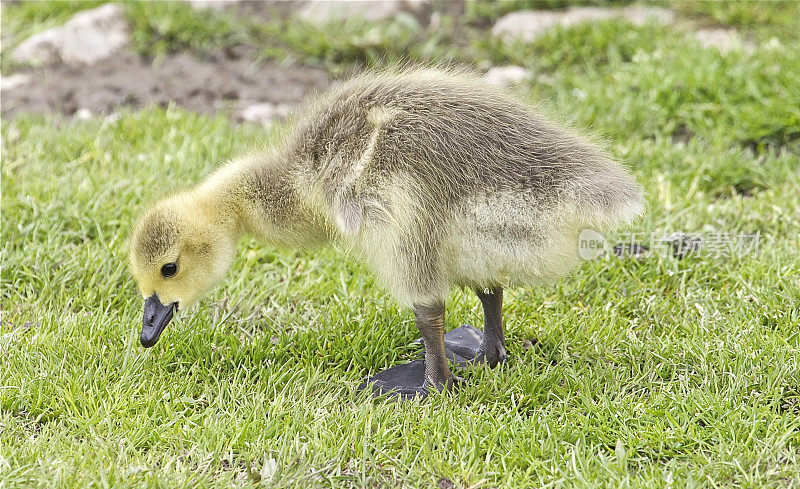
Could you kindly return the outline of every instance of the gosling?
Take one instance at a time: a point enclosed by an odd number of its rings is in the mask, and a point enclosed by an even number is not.
[[[426,349],[418,381],[411,374],[388,376],[375,392],[425,397],[431,389],[443,390],[461,379],[451,372],[447,354],[495,366],[506,358],[501,308],[504,287],[549,283],[567,274],[579,262],[578,235],[585,228],[604,233],[633,220],[645,211],[641,190],[629,173],[595,145],[534,113],[526,105],[468,75],[431,69],[362,74],[331,89],[306,108],[285,137],[270,149],[229,162],[192,189],[164,199],[145,213],[135,227],[130,248],[130,264],[145,302],[140,343],[146,348],[153,346],[178,307],[187,309],[222,280],[232,261],[237,240],[249,234],[275,246],[309,249],[333,243],[362,260],[401,304],[412,309]],[[474,289],[484,308],[484,332],[472,346],[445,339],[445,301],[454,286]]]

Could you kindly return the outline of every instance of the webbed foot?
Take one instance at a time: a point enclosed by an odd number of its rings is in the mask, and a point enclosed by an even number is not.
[[[470,364],[485,363],[493,368],[500,363],[505,362],[507,355],[505,347],[501,341],[485,337],[484,332],[470,325],[463,325],[446,333],[444,337],[445,354],[450,361],[460,367],[464,367]],[[422,340],[418,341],[424,344]]]
[[[436,383],[429,382],[425,377],[425,366],[424,359],[418,359],[408,363],[394,366],[365,379],[359,387],[359,391],[371,386],[373,397],[386,396],[399,399],[424,398],[433,390],[441,391],[445,389],[450,389],[455,385],[464,381],[461,377],[455,376],[445,381]]]
[[[478,349],[474,358],[470,363],[487,363],[491,368],[495,368],[500,363],[504,363],[507,358],[505,347],[502,344],[496,343],[487,347],[485,351],[483,347]]]

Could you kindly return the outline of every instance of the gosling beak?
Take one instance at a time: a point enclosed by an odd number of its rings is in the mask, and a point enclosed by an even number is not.
[[[143,347],[148,348],[154,345],[158,340],[165,327],[172,318],[174,310],[177,305],[176,301],[166,306],[162,304],[156,294],[154,294],[145,300],[144,314],[143,319],[143,325],[140,336],[140,342]]]

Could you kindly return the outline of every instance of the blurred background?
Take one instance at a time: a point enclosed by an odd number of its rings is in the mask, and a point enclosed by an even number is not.
[[[555,0],[510,0],[501,2],[422,0],[273,2],[192,0],[167,2],[2,2],[2,116],[8,117],[18,113],[56,113],[72,116],[112,115],[122,107],[138,108],[173,104],[207,114],[222,112],[238,120],[266,123],[283,118],[306,94],[325,87],[333,80],[363,68],[407,63],[464,66],[484,74],[491,82],[515,86],[530,93],[532,100],[591,97],[580,81],[588,77],[619,88],[609,88],[608,98],[623,98],[632,84],[624,79],[635,66],[673,50],[688,58],[671,67],[678,78],[699,49],[721,58],[797,47],[798,2],[681,2],[635,3],[620,1],[571,2]],[[744,93],[726,93],[725,85],[737,81],[707,79],[708,87],[693,77],[653,97],[667,96],[683,103],[701,99],[727,103],[746,102]],[[667,129],[681,139],[690,136],[693,120],[666,120]],[[720,107],[720,113],[732,116],[730,107]],[[780,131],[773,136],[779,140],[786,135]]]

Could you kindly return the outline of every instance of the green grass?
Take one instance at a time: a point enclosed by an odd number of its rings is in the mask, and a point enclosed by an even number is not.
[[[467,0],[464,6],[465,17],[470,23],[486,24],[494,21],[506,14],[516,11],[527,10],[564,9],[577,6],[597,6],[608,7],[619,6],[631,3],[630,0],[519,0],[509,0],[497,2],[484,0]]]
[[[244,240],[226,283],[193,310],[180,312],[156,347],[144,351],[138,344],[142,303],[126,265],[126,241],[132,220],[156,198],[194,183],[227,158],[271,140],[275,133],[170,108],[125,112],[115,121],[22,116],[2,121],[2,227],[0,311],[0,487],[229,487],[261,484],[268,487],[435,487],[443,477],[462,487],[787,487],[800,480],[800,256],[800,141],[798,123],[797,40],[727,55],[699,48],[681,27],[658,28],[606,22],[557,30],[532,45],[508,46],[476,39],[454,48],[463,59],[519,62],[535,70],[536,77],[517,94],[571,124],[588,128],[631,168],[648,193],[649,213],[633,230],[660,235],[671,231],[761,233],[760,253],[722,259],[701,255],[679,260],[659,252],[642,261],[607,259],[585,263],[571,278],[555,286],[508,291],[505,313],[510,361],[497,370],[473,369],[461,390],[410,403],[374,402],[354,390],[362,377],[413,357],[413,317],[377,287],[368,271],[333,249],[312,253],[277,250]],[[451,325],[480,322],[479,302],[470,292],[454,291],[446,311]],[[337,66],[365,62],[358,48],[351,59],[312,54]],[[313,50],[299,33],[285,49]],[[184,50],[203,37],[189,37]]]
[[[510,62],[549,71],[559,66],[580,66],[581,58],[589,63],[603,63],[607,56],[629,57],[639,49],[647,50],[659,36],[650,36],[650,30],[665,31],[659,25],[639,28],[646,35],[631,35],[632,27],[618,21],[602,22],[599,30],[596,25],[583,25],[568,29],[557,29],[555,34],[530,45],[505,45],[488,37],[485,28],[502,15],[516,10],[558,8],[579,5],[618,7],[631,2],[616,0],[582,0],[575,2],[560,0],[509,0],[500,2],[470,1],[465,4],[462,18],[444,12],[435,28],[423,25],[412,15],[403,12],[393,18],[377,22],[368,22],[354,18],[318,26],[293,18],[285,19],[276,14],[267,22],[252,16],[238,16],[235,9],[195,9],[186,3],[173,1],[125,2],[126,14],[130,22],[133,49],[150,58],[181,51],[190,51],[201,56],[242,45],[251,47],[264,59],[301,63],[323,67],[336,77],[364,66],[370,67],[411,62],[485,66],[488,60]],[[800,2],[720,1],[716,2],[680,1],[659,3],[677,10],[680,25],[727,26],[741,30],[746,37],[765,42],[775,39],[795,45],[800,39]],[[15,46],[31,34],[61,24],[77,11],[93,7],[104,2],[92,1],[58,1],[7,3],[3,5],[3,51],[0,62],[4,74],[18,68],[8,56]],[[564,41],[563,37],[571,37],[590,41],[586,44]]]
[[[706,1],[679,0],[672,5],[678,12],[705,26],[728,26],[741,30],[747,34],[763,41],[773,38],[797,40],[800,35],[800,2],[789,1],[762,2],[753,0],[725,1],[718,2]]]
[[[372,23],[355,18],[319,26],[294,18],[284,19],[277,16],[268,21],[236,15],[235,9],[219,11],[194,9],[183,1],[126,2],[126,13],[131,26],[132,47],[142,55],[156,58],[168,53],[190,51],[202,57],[214,52],[244,45],[253,48],[261,59],[278,60],[285,63],[298,62],[324,68],[337,76],[358,66],[373,66],[411,61],[474,61],[463,49],[477,33],[450,15],[444,15],[437,29],[426,29],[409,13],[400,13],[394,18]],[[98,2],[27,2],[3,6],[3,36],[2,71],[9,74],[19,67],[10,60],[10,52],[23,40],[32,34],[63,23],[76,11],[95,6]]]
[[[185,2],[155,1],[157,2],[129,2],[126,12],[131,25],[131,33],[134,49],[143,54],[157,56],[169,52],[188,50],[202,55],[246,41],[245,32],[237,25],[235,16],[226,10],[218,11],[211,9],[195,9]]]

